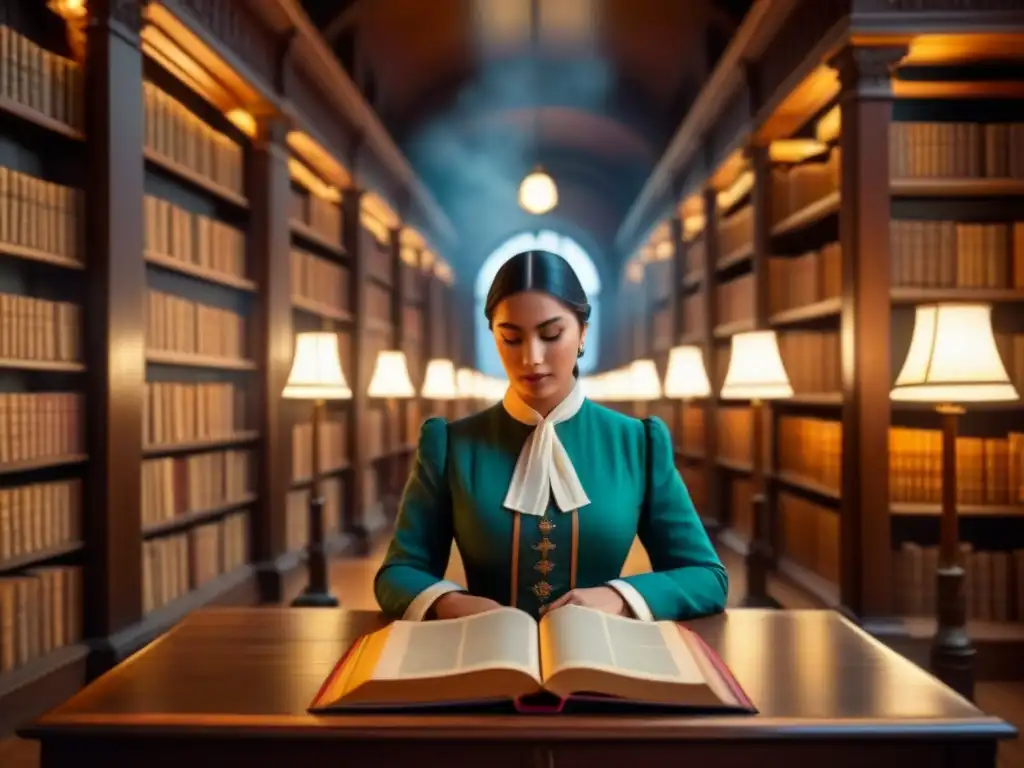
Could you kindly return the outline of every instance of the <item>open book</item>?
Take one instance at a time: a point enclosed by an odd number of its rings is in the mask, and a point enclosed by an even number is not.
[[[694,633],[672,622],[649,623],[614,616],[570,604],[544,616],[539,622],[520,610],[504,608],[460,619],[420,622],[399,621],[359,639],[329,675],[309,708],[312,713],[367,708],[406,709],[511,702],[521,711],[561,711],[567,702],[586,702],[598,707],[625,703],[685,710],[755,712],[755,708],[718,657]]]

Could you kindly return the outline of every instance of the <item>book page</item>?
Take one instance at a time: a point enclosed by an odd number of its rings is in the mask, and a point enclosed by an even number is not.
[[[538,681],[540,669],[536,622],[525,612],[510,608],[503,608],[459,619],[415,622],[398,621],[390,625],[386,642],[372,675],[375,680],[434,678],[481,670],[502,668],[523,671]]]
[[[579,606],[567,605],[545,616],[540,623],[540,642],[543,661],[542,675],[546,680],[561,671],[573,668],[597,669],[646,680],[688,684],[700,684],[706,681],[691,653],[681,638],[675,625],[669,622],[651,623],[615,616]]]

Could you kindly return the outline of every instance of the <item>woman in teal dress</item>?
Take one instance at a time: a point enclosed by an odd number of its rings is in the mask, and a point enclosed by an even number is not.
[[[502,403],[452,423],[433,417],[422,424],[415,461],[401,501],[393,539],[375,579],[375,595],[385,615],[410,620],[460,617],[510,605],[536,616],[570,603],[640,620],[684,620],[724,610],[729,581],[675,466],[670,434],[662,420],[630,418],[586,399],[579,385],[577,358],[583,355],[590,306],[575,273],[564,259],[544,251],[519,253],[501,267],[491,287],[484,308],[510,383]],[[653,571],[620,578],[621,569],[637,535],[649,555]],[[458,546],[467,579],[466,588],[444,579],[453,539]]]

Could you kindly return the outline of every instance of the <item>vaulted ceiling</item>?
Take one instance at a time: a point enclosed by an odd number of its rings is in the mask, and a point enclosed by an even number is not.
[[[309,15],[453,221],[463,246],[462,258],[480,262],[502,237],[524,226],[556,226],[582,237],[600,250],[608,243],[752,0],[302,0]],[[560,205],[546,217],[532,217],[519,210],[516,200],[519,181],[540,162],[559,185]]]

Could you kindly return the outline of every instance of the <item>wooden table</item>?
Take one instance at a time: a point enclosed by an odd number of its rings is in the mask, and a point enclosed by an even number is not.
[[[696,765],[700,768],[794,766],[838,768],[989,768],[995,765],[996,742],[1016,735],[1012,726],[988,716],[834,612],[740,610],[690,623],[728,664],[760,710],[758,717],[438,715],[310,716],[305,709],[326,675],[355,637],[382,624],[376,613],[327,609],[231,608],[200,611],[24,730],[23,735],[42,741],[42,768],[78,768],[86,754],[101,755],[104,768],[189,765],[246,766],[414,766],[462,763],[494,767],[583,768]]]

